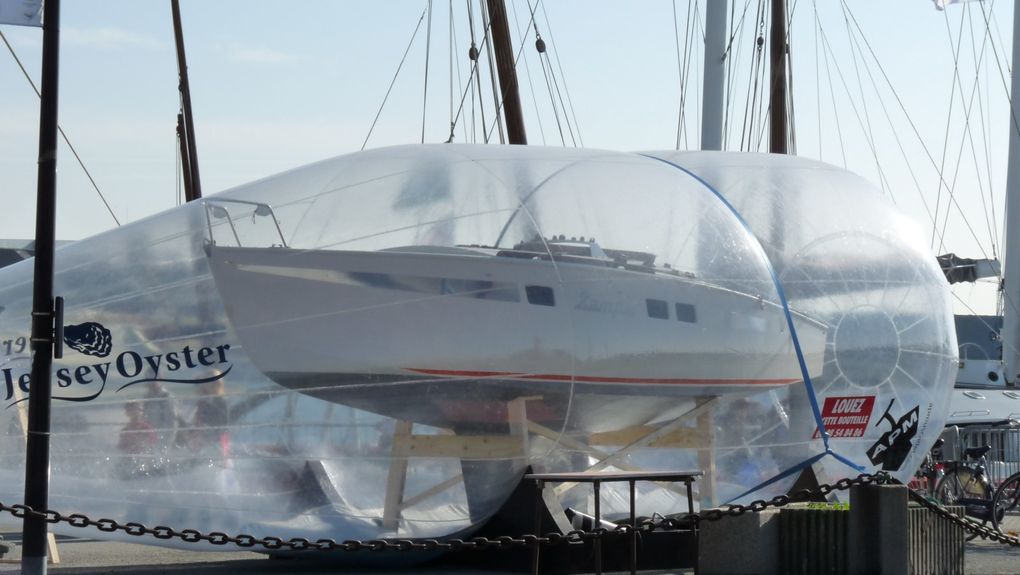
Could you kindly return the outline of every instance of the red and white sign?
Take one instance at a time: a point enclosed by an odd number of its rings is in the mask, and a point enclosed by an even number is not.
[[[875,396],[851,396],[849,397],[826,397],[822,411],[822,420],[825,428],[831,438],[854,438],[863,437],[869,424],[875,400]],[[812,438],[820,437],[819,429],[816,429]]]

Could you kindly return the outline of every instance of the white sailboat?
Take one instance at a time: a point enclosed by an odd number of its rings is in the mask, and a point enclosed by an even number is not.
[[[520,147],[433,145],[389,148],[341,156],[224,192],[66,247],[57,254],[56,290],[67,299],[67,354],[55,364],[52,507],[150,524],[201,525],[216,531],[316,538],[441,537],[473,531],[502,505],[528,465],[548,471],[698,467],[708,472],[697,495],[699,506],[786,491],[794,479],[783,472],[811,463],[832,476],[882,469],[907,478],[944,422],[943,408],[956,361],[945,282],[914,229],[863,180],[833,166],[796,158],[750,154],[657,152],[644,154]],[[23,485],[20,419],[28,384],[25,346],[30,290],[28,264],[0,269],[0,342],[6,441],[0,473],[0,500],[15,500]],[[769,240],[775,206],[787,206],[806,222],[779,247]],[[182,413],[181,421],[146,430],[131,419],[137,405]]]

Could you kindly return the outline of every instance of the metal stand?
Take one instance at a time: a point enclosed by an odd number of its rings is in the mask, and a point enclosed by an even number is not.
[[[546,482],[567,483],[592,483],[594,495],[594,515],[596,528],[601,525],[600,486],[602,482],[628,482],[630,490],[630,516],[631,526],[635,527],[636,520],[635,507],[635,482],[640,481],[684,483],[687,496],[689,514],[694,514],[693,495],[693,482],[703,475],[703,471],[617,472],[590,472],[531,474],[525,475],[525,480],[536,481],[536,489],[540,492]],[[636,531],[632,529],[630,540],[630,573],[637,574],[637,542]],[[602,575],[601,537],[597,537],[594,544],[595,554],[595,570],[598,575]],[[535,546],[533,558],[533,573],[539,574],[539,547]],[[694,565],[696,575],[698,571],[698,561],[696,556]],[[692,523],[692,528],[697,538],[697,525]]]

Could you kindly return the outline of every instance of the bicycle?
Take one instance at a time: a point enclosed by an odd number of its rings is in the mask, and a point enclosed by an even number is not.
[[[946,471],[935,487],[934,498],[945,505],[958,505],[963,506],[968,517],[983,524],[991,522],[993,528],[1007,534],[1014,535],[1020,533],[1020,471],[1011,475],[994,489],[986,473],[985,464],[985,457],[991,446],[965,448],[965,459],[972,459],[974,463],[964,461],[943,463]],[[977,537],[976,533],[968,532],[965,538],[969,541]]]
[[[930,498],[934,496],[936,486],[944,474],[944,466],[937,454],[940,453],[940,449],[944,442],[944,438],[939,437],[925,456],[921,464],[913,477],[908,484],[908,486]]]

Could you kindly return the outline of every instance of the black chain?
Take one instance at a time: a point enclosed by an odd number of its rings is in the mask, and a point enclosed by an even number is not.
[[[491,538],[477,537],[466,539],[392,539],[344,540],[266,537],[260,538],[246,534],[230,535],[220,532],[204,533],[194,529],[177,530],[166,526],[149,527],[137,522],[120,523],[108,518],[93,519],[81,513],[64,515],[51,509],[41,513],[23,504],[7,505],[0,502],[0,512],[8,512],[20,519],[28,515],[45,519],[49,524],[65,523],[78,528],[92,527],[107,533],[120,531],[133,536],[150,536],[162,540],[178,539],[190,543],[206,542],[220,546],[231,544],[241,548],[261,547],[266,550],[311,551],[450,551],[521,548],[583,542],[602,538],[663,530],[687,529],[704,521],[716,521],[725,517],[760,512],[766,509],[782,507],[791,503],[811,501],[818,496],[860,485],[887,484],[895,482],[887,473],[880,472],[876,474],[862,474],[855,478],[844,478],[832,484],[823,484],[813,490],[804,489],[789,495],[779,495],[768,500],[757,500],[745,505],[727,505],[723,508],[710,509],[695,513],[641,521],[635,526],[621,525],[613,529],[572,530],[566,533],[528,534],[517,537],[505,536]],[[1020,539],[999,532],[958,516],[911,490],[911,497],[934,512],[985,538],[1020,547]]]
[[[967,531],[974,533],[984,539],[989,539],[1015,547],[1020,547],[1020,538],[1003,533],[997,529],[991,528],[965,517],[957,515],[939,504],[929,499],[917,491],[910,489],[910,498],[940,516],[962,527]]]

